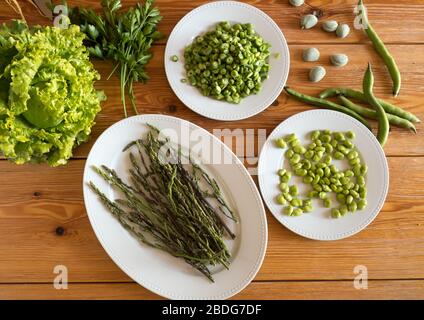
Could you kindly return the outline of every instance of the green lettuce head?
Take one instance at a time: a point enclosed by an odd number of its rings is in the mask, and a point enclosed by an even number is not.
[[[77,26],[72,25],[67,29],[60,29],[53,27],[38,27],[31,30],[16,21],[11,30],[6,26],[0,27],[0,151],[4,156],[18,164],[29,162],[47,162],[52,166],[64,165],[72,155],[72,149],[87,140],[96,115],[100,110],[100,103],[104,98],[104,94],[95,90],[94,81],[100,78],[89,59],[89,54],[83,45],[84,35]]]

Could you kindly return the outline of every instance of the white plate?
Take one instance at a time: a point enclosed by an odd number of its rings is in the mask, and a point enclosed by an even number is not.
[[[308,238],[318,240],[335,240],[345,238],[353,235],[367,227],[377,216],[383,205],[388,192],[389,180],[388,164],[384,152],[374,135],[366,127],[356,120],[342,113],[328,110],[312,110],[295,115],[281,123],[272,133],[264,145],[260,155],[258,172],[261,192],[266,204],[277,220],[293,232]],[[345,132],[351,130],[356,134],[355,144],[360,152],[363,162],[369,166],[366,180],[368,192],[367,197],[368,204],[366,210],[350,213],[339,219],[331,219],[330,214],[330,209],[324,208],[319,200],[313,200],[314,211],[299,217],[289,217],[283,214],[283,206],[278,205],[275,200],[279,193],[278,187],[279,179],[276,172],[283,167],[289,170],[289,164],[284,155],[285,150],[277,148],[274,144],[273,140],[294,132],[304,145],[310,141],[308,135],[312,130],[324,130],[326,129]],[[298,185],[302,196],[306,196],[310,188],[302,183],[300,178],[293,176],[291,183]],[[335,161],[336,165],[341,169],[348,164],[343,161]],[[334,199],[333,204],[338,203]]]
[[[244,119],[257,114],[266,109],[280,94],[286,82],[289,72],[290,58],[288,46],[283,34],[277,25],[270,17],[260,10],[250,5],[234,1],[218,1],[200,6],[189,13],[176,25],[168,39],[164,57],[166,74],[171,87],[180,100],[192,110],[208,118],[227,121]],[[191,44],[196,36],[212,29],[220,21],[247,23],[252,23],[257,33],[263,37],[265,41],[272,45],[271,53],[278,53],[282,56],[277,59],[271,54],[270,60],[271,68],[268,79],[264,81],[262,89],[258,95],[252,95],[244,99],[238,105],[216,100],[203,96],[198,89],[186,83],[182,83],[181,79],[186,77],[184,65],[184,50],[187,45]],[[180,58],[178,62],[172,62],[169,57],[176,55]]]
[[[249,284],[260,268],[266,251],[267,239],[267,228],[265,211],[259,192],[244,166],[232,152],[220,141],[202,128],[183,120],[174,117],[159,115],[143,115],[125,119],[108,128],[98,139],[90,152],[85,166],[83,183],[84,197],[87,213],[93,228],[101,244],[112,259],[127,275],[146,288],[164,297],[174,299],[226,299],[236,294]],[[128,153],[123,153],[122,149],[130,142],[143,136],[147,131],[146,122],[159,128],[173,130],[176,134],[170,137],[173,142],[180,143],[185,150],[199,141],[208,141],[203,154],[195,153],[193,158],[204,162],[210,152],[222,150],[222,155],[231,160],[231,164],[204,164],[205,169],[221,184],[225,198],[238,213],[240,223],[229,225],[237,235],[236,240],[226,241],[232,254],[232,260],[229,271],[223,268],[214,268],[213,273],[215,284],[211,282],[197,271],[179,259],[140,243],[122,227],[118,221],[108,212],[86,183],[93,181],[109,198],[114,199],[117,194],[93,170],[91,166],[105,165],[116,170],[118,174],[124,178],[128,176]],[[193,138],[191,142],[187,141],[189,137]]]

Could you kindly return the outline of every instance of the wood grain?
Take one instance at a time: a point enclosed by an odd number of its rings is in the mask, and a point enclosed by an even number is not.
[[[253,299],[266,300],[278,299],[285,300],[352,300],[357,299],[362,300],[377,299],[399,299],[420,300],[424,299],[424,280],[371,281],[368,282],[368,289],[359,290],[354,288],[353,281],[329,281],[293,282],[253,282],[239,294],[231,299],[236,300],[249,300]],[[119,283],[75,284],[71,283],[67,290],[55,290],[52,284],[0,284],[0,299],[44,299],[88,299],[99,300],[103,299],[124,300],[154,300],[162,298],[134,283]]]
[[[291,7],[286,0],[248,0],[243,2],[251,4],[262,10],[275,20],[282,30],[289,43],[334,43],[343,44],[363,42],[369,41],[361,31],[354,31],[348,38],[340,40],[333,34],[324,33],[317,27],[311,30],[300,31],[299,20],[302,15],[320,10],[322,15],[321,21],[334,19],[342,23],[348,23],[353,30],[354,15],[353,11],[358,0],[309,0],[306,5],[299,8]],[[401,1],[397,0],[369,0],[365,2],[369,11],[369,16],[375,28],[386,43],[424,43],[422,35],[424,31],[424,22],[422,18],[424,14],[424,3],[420,0]],[[178,21],[191,10],[200,5],[204,4],[209,1],[199,0],[188,1],[184,0],[156,0],[155,4],[159,7],[164,18],[160,25],[160,29],[165,35],[169,35]],[[38,24],[49,24],[48,20],[35,14],[33,8],[28,4],[21,1],[24,14],[31,23]],[[100,9],[100,1],[96,0],[68,0],[69,6],[85,6]],[[18,16],[9,8],[5,6],[0,10],[0,22]],[[134,5],[138,0],[123,0],[124,8]],[[163,38],[162,43],[167,40]]]
[[[70,282],[93,282],[124,281],[129,280],[109,258],[96,239],[85,212],[81,191],[84,160],[74,160],[67,167],[53,168],[42,166],[16,166],[5,161],[0,161],[0,175],[3,179],[2,188],[9,196],[0,198],[0,279],[0,283],[50,282],[54,277],[53,270],[54,266],[61,264],[68,266]],[[388,158],[391,173],[390,192],[383,210],[375,221],[364,231],[348,239],[332,242],[320,242],[305,239],[294,234],[283,227],[268,213],[269,234],[269,244],[265,261],[256,280],[303,280],[348,279],[353,278],[353,268],[359,264],[368,266],[370,279],[387,279],[424,278],[424,173],[421,169],[424,164],[424,158]],[[403,168],[406,160],[408,165],[408,183],[405,183]],[[22,181],[22,176],[32,184],[25,186],[15,181]],[[62,236],[56,234],[57,227],[61,227],[65,230]]]
[[[105,80],[111,69],[110,62],[93,61],[103,77],[95,86],[105,91],[109,98],[98,117],[91,140],[75,150],[75,158],[66,166],[58,168],[31,165],[17,166],[2,160],[0,166],[0,299],[158,299],[155,295],[135,284],[111,261],[95,237],[85,212],[82,195],[82,174],[86,156],[96,138],[109,126],[123,118],[117,78]],[[350,238],[334,242],[316,242],[299,237],[283,227],[268,213],[269,231],[269,244],[266,259],[255,281],[235,298],[242,299],[424,299],[424,148],[423,125],[419,123],[417,135],[393,127],[385,152],[389,156],[390,176],[390,190],[386,204],[376,220],[364,231]],[[360,88],[364,70],[368,60],[373,63],[376,74],[376,93],[381,97],[394,102],[424,119],[424,19],[424,4],[422,0],[366,0],[371,21],[397,60],[402,73],[403,85],[400,97],[394,100],[390,96],[390,83],[388,74],[363,32],[354,29],[348,38],[341,40],[316,28],[308,31],[300,31],[299,16],[319,8],[323,15],[322,20],[334,19],[352,25],[355,0],[310,0],[306,6],[295,8],[288,5],[288,1],[272,0],[249,0],[244,2],[252,4],[263,10],[276,21],[284,33],[290,47],[291,69],[288,84],[295,89],[313,95],[330,86],[344,86]],[[268,135],[283,119],[310,108],[282,94],[265,112],[246,120],[235,122],[219,122],[199,116],[183,105],[168,86],[163,65],[166,38],[153,48],[154,57],[148,67],[151,80],[145,85],[137,84],[135,88],[140,112],[168,114],[183,118],[203,127],[211,132],[215,129],[254,129],[255,137],[262,128]],[[208,1],[194,0],[155,0],[164,17],[159,29],[168,35],[177,22],[190,10]],[[313,65],[300,61],[301,50],[310,46],[316,46],[322,53],[321,63],[328,69],[328,76],[318,84],[311,85],[307,80],[308,69]],[[59,264],[67,265],[69,271],[70,289],[58,291],[52,288],[53,268]],[[359,264],[367,266],[370,280],[368,290],[355,290],[352,285],[354,267]],[[341,68],[330,67],[327,57],[334,53],[347,53],[350,59],[348,66]],[[20,1],[30,24],[50,24],[47,20],[38,16],[28,2]],[[18,16],[3,2],[0,6],[0,23]],[[98,0],[70,0],[69,4],[99,7]],[[240,156],[246,156],[244,149],[231,144],[232,149]],[[253,154],[246,155],[252,157],[258,154],[260,143],[256,140]],[[132,6],[137,0],[125,0],[124,6]]]

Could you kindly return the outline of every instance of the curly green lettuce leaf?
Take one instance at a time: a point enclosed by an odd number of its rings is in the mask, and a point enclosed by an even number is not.
[[[7,29],[0,30],[0,51],[15,53],[12,57],[0,59],[0,119],[0,152],[13,161],[20,164],[28,162],[48,162],[51,166],[64,165],[72,155],[72,149],[88,139],[96,115],[100,110],[100,103],[104,98],[104,94],[97,92],[94,87],[94,81],[101,78],[89,60],[89,53],[83,45],[84,35],[77,26],[71,25],[69,29],[60,29],[52,27],[13,30]]]

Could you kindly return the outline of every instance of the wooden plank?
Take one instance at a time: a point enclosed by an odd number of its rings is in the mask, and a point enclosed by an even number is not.
[[[336,2],[327,0],[309,0],[306,5],[299,8],[295,8],[289,5],[288,1],[270,0],[250,0],[245,2],[254,5],[272,17],[283,31],[288,41],[292,43],[355,43],[368,41],[365,36],[360,30],[353,30],[354,10],[357,0],[341,0]],[[420,35],[424,34],[424,22],[422,18],[424,14],[424,5],[421,0],[411,0],[407,1],[397,0],[369,0],[365,2],[369,10],[369,16],[375,28],[386,43],[424,43],[424,38]],[[209,2],[204,0],[187,1],[183,0],[156,0],[156,4],[160,9],[164,18],[160,25],[160,29],[164,34],[169,35],[176,23],[188,12],[198,6]],[[322,20],[336,20],[342,23],[348,23],[353,31],[348,38],[341,40],[333,35],[322,32],[318,26],[311,30],[300,31],[299,22],[301,16],[318,10],[322,13]],[[34,9],[27,3],[21,2],[24,14],[31,24],[49,24],[48,20],[34,13]],[[80,5],[100,9],[100,2],[96,0],[72,0],[67,2],[72,6]],[[19,17],[10,8],[5,5],[0,8],[0,22],[10,19]],[[124,7],[133,6],[137,1],[135,0],[124,1]],[[163,44],[166,39],[161,40]]]
[[[279,282],[254,282],[232,299],[239,300],[249,300],[253,299],[266,300],[334,300],[397,299],[420,300],[424,299],[424,280],[391,280],[377,281],[369,280],[367,289],[358,290],[354,288],[353,281]],[[153,300],[162,299],[161,297],[134,283],[96,283],[79,284],[70,283],[67,290],[55,290],[52,284],[0,284],[0,299],[4,300],[21,299],[39,299],[43,300],[66,299],[101,300],[101,299],[114,300]]]
[[[302,62],[300,56],[304,45],[293,45],[289,48],[291,52],[291,71],[287,84],[299,91],[314,95],[327,88],[336,86],[360,89],[363,75],[368,59],[373,63],[376,75],[376,92],[379,96],[399,105],[424,119],[424,71],[416,66],[424,65],[423,45],[394,46],[390,47],[398,60],[403,76],[403,85],[401,95],[396,99],[390,98],[391,84],[387,71],[371,47],[367,45],[351,45],[347,46],[321,45],[322,63],[328,70],[328,76],[319,84],[311,84],[307,79],[308,69],[315,64]],[[274,105],[258,115],[242,121],[226,122],[212,120],[198,115],[183,105],[170,88],[166,79],[163,63],[164,46],[155,47],[153,59],[149,65],[148,71],[152,75],[152,79],[145,85],[136,84],[136,92],[140,113],[158,113],[176,116],[193,122],[211,132],[215,129],[255,129],[255,134],[261,129],[265,129],[268,134],[283,120],[299,112],[312,109],[310,107],[289,97],[283,92]],[[97,123],[93,130],[93,135],[90,142],[83,145],[75,151],[75,157],[86,157],[95,138],[109,126],[123,118],[123,113],[120,100],[118,79],[114,77],[106,81],[106,75],[110,73],[111,67],[109,63],[98,61],[94,64],[104,77],[97,83],[97,87],[104,89],[109,98],[103,105],[103,109],[97,118]],[[414,134],[403,129],[393,128],[389,141],[385,148],[386,155],[424,155],[424,132],[422,124],[417,124],[418,133]],[[329,55],[337,52],[344,52],[350,56],[350,63],[344,68],[331,67],[328,61]],[[243,155],[243,150],[237,150],[239,155]],[[375,129],[376,122],[372,121]],[[258,146],[256,145],[256,156]]]
[[[1,193],[7,195],[0,198],[0,273],[0,283],[21,282],[50,282],[56,276],[52,273],[54,266],[61,264],[68,266],[70,282],[96,282],[125,281],[129,280],[110,259],[100,245],[92,230],[85,212],[81,190],[84,161],[73,160],[67,167],[51,168],[44,166],[18,166],[0,160],[0,174],[2,178]],[[383,210],[378,217],[366,230],[348,239],[332,242],[319,242],[305,239],[292,233],[283,227],[268,213],[269,233],[269,242],[267,254],[264,264],[258,275],[256,280],[304,280],[349,279],[353,277],[353,268],[360,264],[368,267],[370,279],[391,279],[424,278],[424,173],[421,169],[424,165],[424,158],[389,158],[391,176],[389,196]],[[62,236],[56,234],[57,227],[61,227],[65,230]],[[405,165],[408,169],[407,182],[405,182]]]

